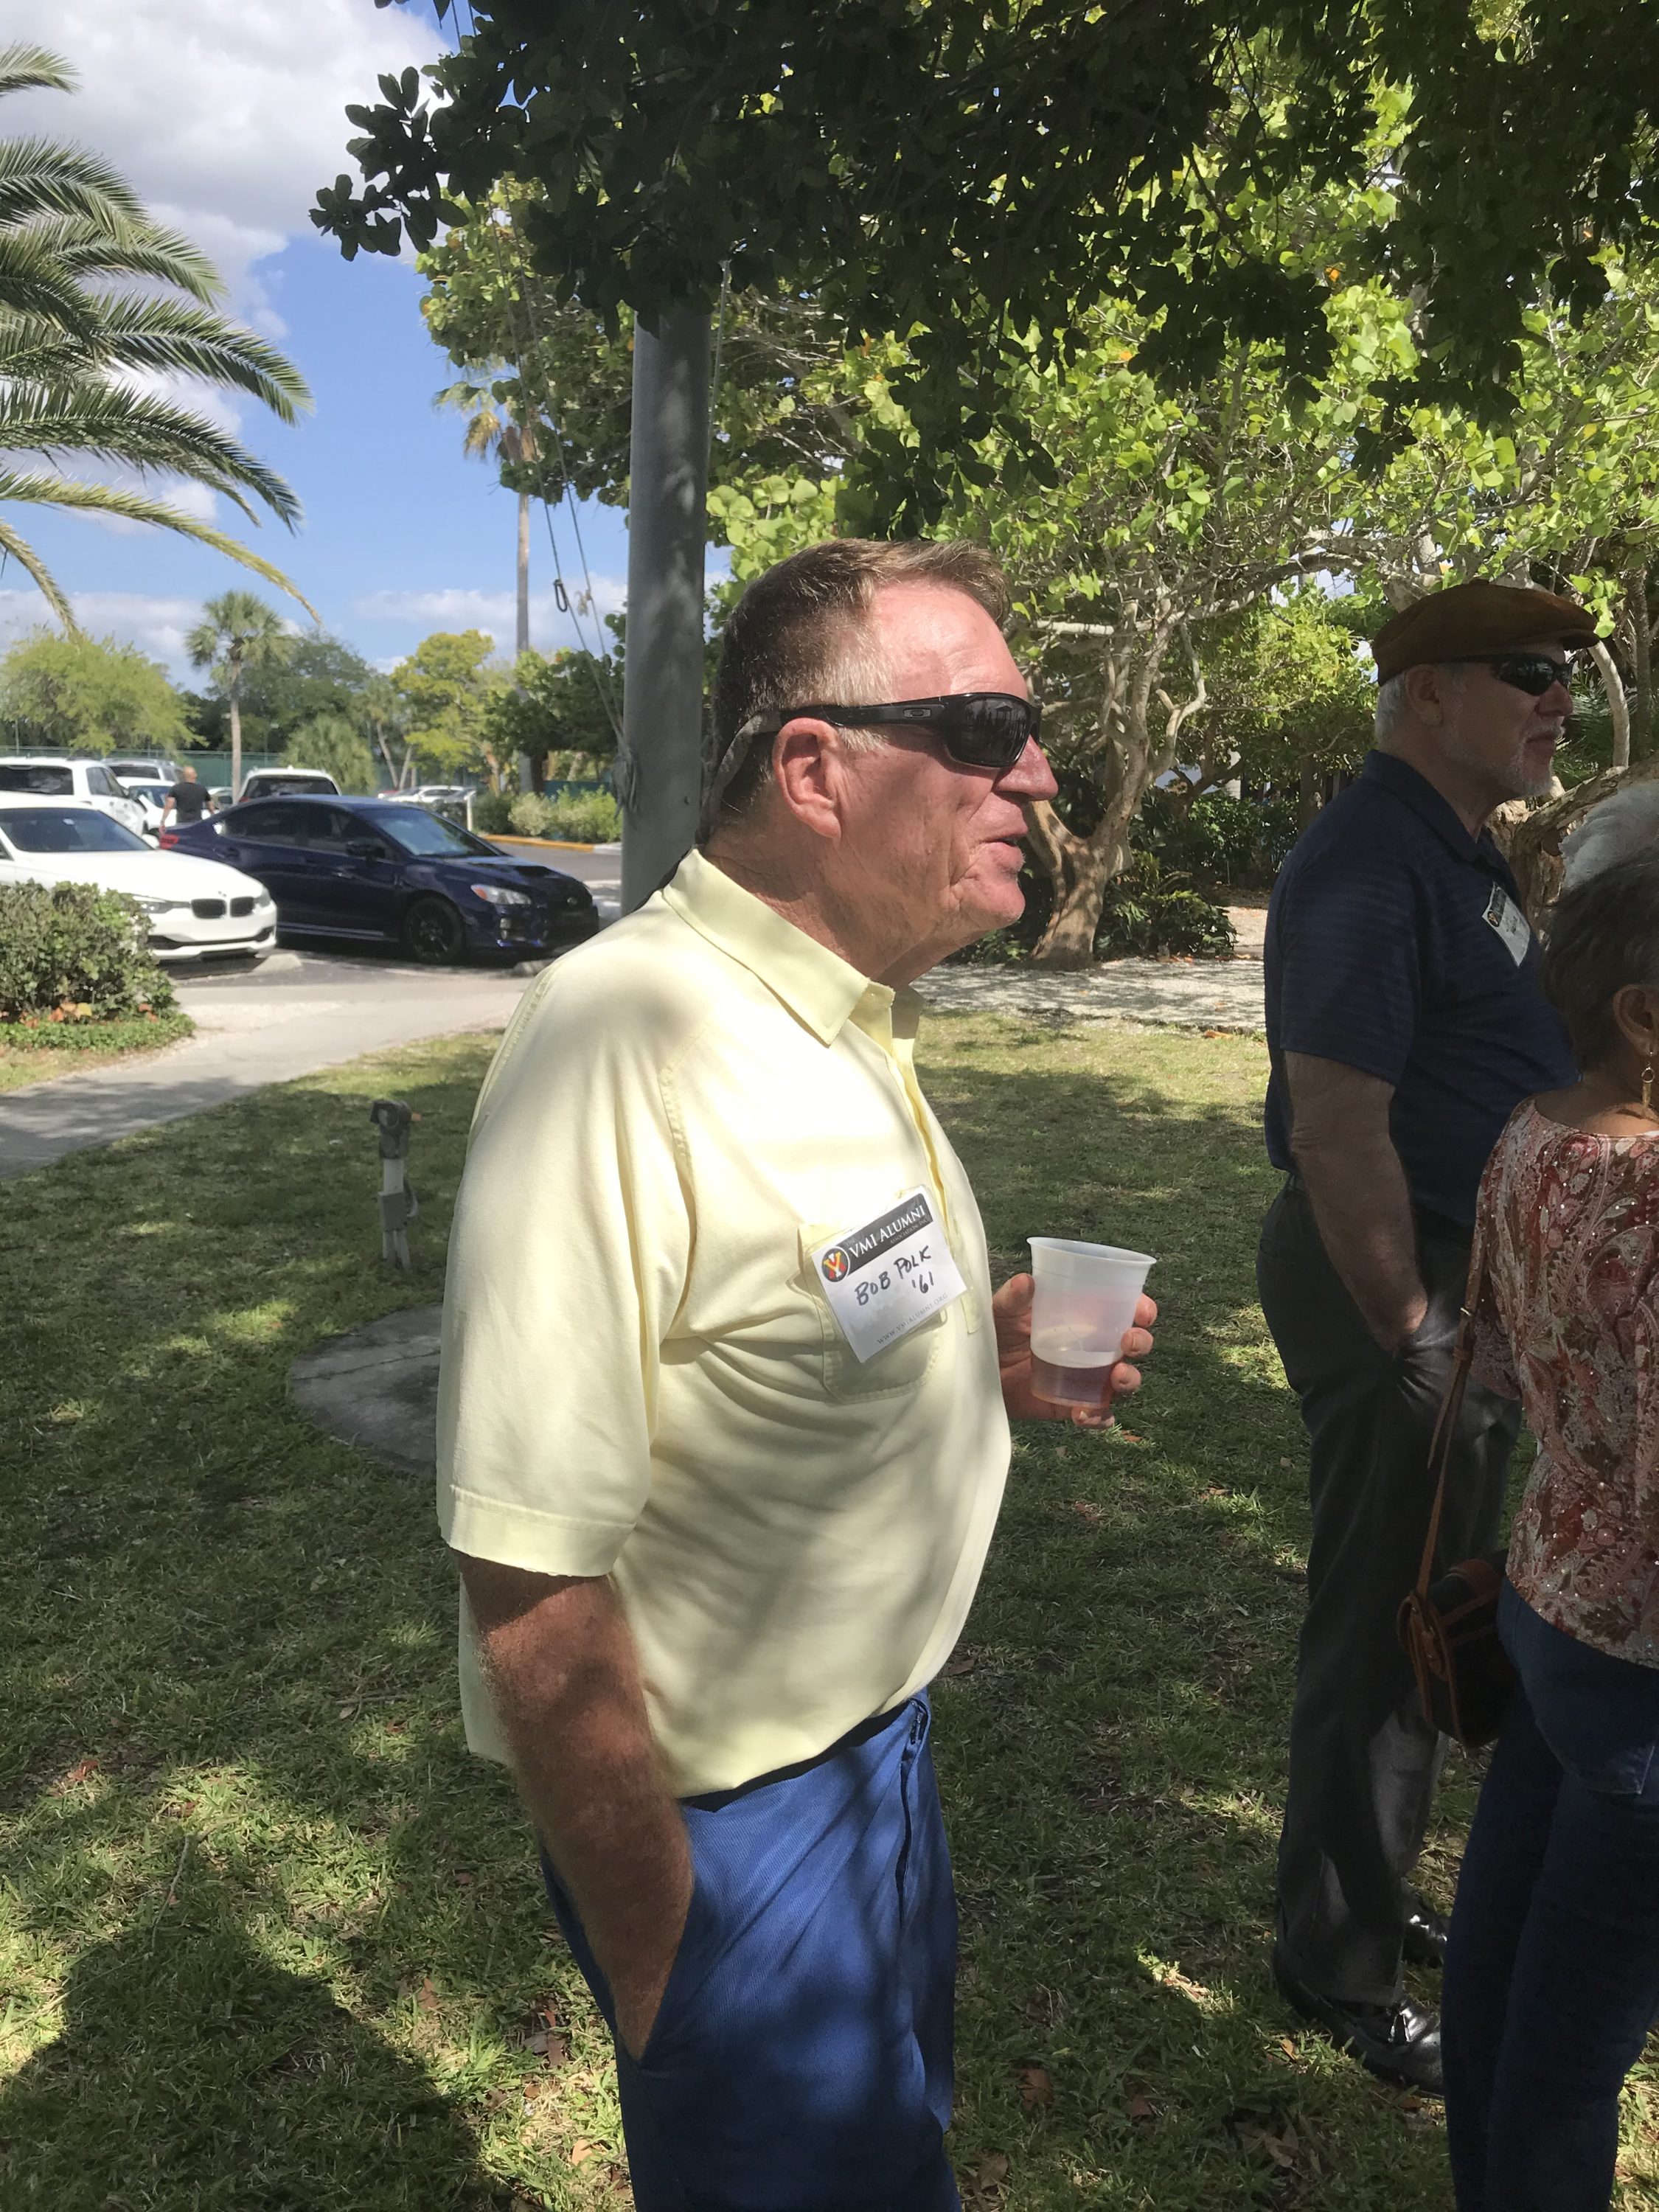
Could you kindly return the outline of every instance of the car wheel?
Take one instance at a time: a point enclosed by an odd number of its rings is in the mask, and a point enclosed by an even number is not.
[[[447,900],[435,896],[425,896],[414,901],[405,915],[402,933],[404,949],[418,963],[430,965],[453,964],[460,957],[465,937],[460,915]]]

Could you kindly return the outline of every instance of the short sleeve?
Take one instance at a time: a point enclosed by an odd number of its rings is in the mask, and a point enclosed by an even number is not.
[[[1386,842],[1370,850],[1351,842],[1301,870],[1285,887],[1279,933],[1279,1042],[1283,1051],[1330,1060],[1397,1085],[1411,1053],[1422,1002],[1421,948],[1416,887],[1411,873]]]
[[[652,1009],[630,1007],[623,1023],[596,975],[567,978],[554,969],[517,1012],[480,1100],[451,1239],[439,1407],[438,1513],[444,1540],[459,1552],[548,1574],[597,1577],[609,1572],[648,1496],[661,1341],[683,1298],[691,1238],[685,1194],[659,1083]]]

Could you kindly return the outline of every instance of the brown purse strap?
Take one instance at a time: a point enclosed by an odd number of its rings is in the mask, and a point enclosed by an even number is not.
[[[1486,1273],[1480,1227],[1477,1222],[1451,1370],[1448,1376],[1430,1447],[1428,1467],[1436,1478],[1434,1498],[1416,1588],[1417,1598],[1425,1601],[1432,1577],[1433,1563],[1442,1518],[1451,1451],[1474,1356],[1474,1317],[1486,1286]]]

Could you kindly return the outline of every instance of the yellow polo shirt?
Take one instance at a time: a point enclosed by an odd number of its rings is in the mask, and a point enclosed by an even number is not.
[[[868,981],[694,853],[661,894],[538,979],[517,1009],[480,1096],[450,1249],[439,1414],[438,1512],[444,1539],[460,1552],[552,1575],[611,1577],[637,1646],[655,1734],[678,1795],[720,1790],[811,1756],[928,1682],[957,1639],[975,1589],[1006,1478],[1010,1438],[999,1384],[983,1229],[966,1176],[918,1086],[912,1056],[920,1001]],[[808,1255],[826,1241],[870,1222],[920,1185],[931,1193],[967,1290],[912,1333],[861,1364],[842,1333]],[[468,1741],[477,1752],[503,1757],[463,1600],[459,1662]]]

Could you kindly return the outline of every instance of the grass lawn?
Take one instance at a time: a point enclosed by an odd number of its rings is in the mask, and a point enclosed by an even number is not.
[[[435,2212],[452,2206],[623,2207],[617,2110],[603,2036],[542,1900],[526,1829],[505,1778],[464,1753],[453,1697],[453,1577],[434,1532],[428,1486],[320,1437],[286,1397],[288,1362],[321,1337],[439,1293],[447,1220],[487,1040],[412,1048],[261,1095],[192,1122],[183,1175],[176,1127],[4,1185],[0,1713],[0,2204],[15,2212]],[[1442,2212],[1449,2203],[1438,2108],[1384,2090],[1285,2015],[1267,1978],[1270,1884],[1304,1529],[1298,1428],[1253,1301],[1253,1234],[1272,1186],[1255,1128],[1265,1054],[1249,1040],[941,1020],[925,1039],[930,1086],[973,1171],[1003,1271],[1032,1230],[1103,1236],[1159,1254],[1160,1350],[1123,1433],[1026,1431],[1018,1442],[1005,1516],[963,1646],[938,1687],[936,1745],[964,1911],[957,2157],[970,2206],[1028,2212],[1096,2205],[1186,2212],[1290,2204]],[[391,1090],[416,1106],[416,1269],[404,1279],[380,1267],[370,1098]],[[1625,2206],[1659,2206],[1659,2114],[1651,2072],[1629,2106]],[[1427,1881],[1448,1897],[1472,1778],[1455,1765]]]
[[[46,1024],[30,1031],[9,1023],[0,1030],[0,1093],[170,1044],[191,1033],[195,1024],[181,1008],[165,1014],[96,1022]]]

